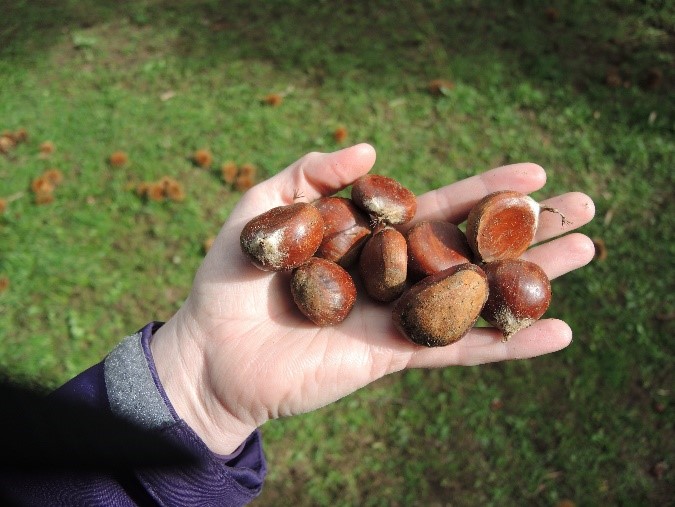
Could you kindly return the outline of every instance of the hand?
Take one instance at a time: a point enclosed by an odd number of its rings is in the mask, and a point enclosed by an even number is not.
[[[361,294],[347,319],[335,327],[318,328],[305,319],[293,303],[289,286],[290,274],[259,271],[240,251],[239,238],[243,226],[253,217],[273,207],[292,203],[298,191],[310,202],[344,188],[371,169],[375,161],[375,150],[365,143],[328,154],[310,153],[282,172],[250,189],[242,198],[222,228],[198,272],[189,297],[179,311],[156,334],[151,345],[160,378],[177,411],[213,451],[226,454],[237,448],[254,429],[270,419],[307,412],[335,401],[389,373],[408,368],[471,365],[513,359],[527,358],[560,350],[569,344],[573,333],[564,321],[546,318],[519,332],[504,344],[500,332],[492,328],[474,328],[460,341],[447,347],[427,348],[410,343],[392,326],[391,305],[376,303]],[[505,188],[529,193],[543,187],[546,177],[542,168],[533,164],[514,164],[489,171],[419,196],[415,221],[426,219],[444,219],[458,224],[465,220],[472,205],[488,193]],[[523,257],[542,266],[551,279],[588,264],[594,253],[593,243],[583,234],[572,233],[530,249]],[[571,223],[562,226],[559,215],[542,214],[535,242],[547,241],[589,221],[595,212],[592,200],[582,193],[567,193],[544,202],[560,210]]]

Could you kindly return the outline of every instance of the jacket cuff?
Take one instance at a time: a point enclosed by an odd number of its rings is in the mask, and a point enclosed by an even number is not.
[[[107,393],[112,412],[144,428],[154,430],[178,442],[194,452],[200,461],[198,466],[177,470],[140,470],[135,474],[159,503],[180,504],[186,501],[195,503],[219,501],[226,505],[247,503],[260,493],[266,472],[266,466],[259,430],[254,431],[240,447],[231,454],[224,456],[212,452],[195,432],[178,416],[159,379],[150,348],[150,342],[155,331],[160,327],[162,323],[150,323],[137,333],[124,339],[104,360],[104,374]]]

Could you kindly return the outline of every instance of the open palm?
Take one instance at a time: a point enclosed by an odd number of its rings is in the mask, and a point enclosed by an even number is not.
[[[226,453],[237,447],[252,430],[272,418],[302,413],[324,406],[390,373],[406,368],[470,365],[503,360],[532,357],[562,349],[571,341],[571,330],[562,320],[543,319],[503,343],[500,332],[491,328],[475,328],[460,341],[447,347],[427,348],[410,343],[393,327],[390,305],[373,302],[360,291],[355,307],[343,323],[320,329],[304,318],[295,306],[290,293],[290,274],[263,272],[254,267],[241,252],[238,241],[242,228],[251,218],[275,206],[290,204],[300,192],[308,202],[346,187],[373,167],[376,154],[371,146],[363,144],[329,154],[311,153],[246,193],[228,219],[199,270],[189,298],[174,317],[157,334],[151,345],[161,380],[177,410],[214,451]],[[567,232],[588,222],[595,212],[590,197],[574,192],[545,201],[565,214],[569,223],[562,225],[559,216],[543,214],[534,243],[547,242],[530,248],[524,257],[540,265],[552,279],[589,263],[594,253],[592,242],[582,234]],[[471,208],[482,196],[497,190],[510,189],[529,193],[544,186],[545,171],[535,164],[515,164],[493,170],[418,196],[418,209],[415,220],[442,219],[461,224]]]

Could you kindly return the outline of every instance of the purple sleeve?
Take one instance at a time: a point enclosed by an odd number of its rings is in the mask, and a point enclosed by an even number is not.
[[[52,396],[81,401],[123,417],[138,425],[157,432],[188,448],[198,457],[198,465],[180,469],[139,469],[117,474],[80,474],[76,473],[46,474],[15,477],[5,494],[22,505],[80,505],[123,506],[146,505],[178,506],[191,505],[245,505],[260,493],[266,472],[266,466],[259,431],[255,431],[233,454],[223,456],[212,453],[197,435],[176,413],[159,380],[149,346],[153,333],[162,324],[150,323],[136,334],[126,338],[100,363],[82,373],[55,391]]]

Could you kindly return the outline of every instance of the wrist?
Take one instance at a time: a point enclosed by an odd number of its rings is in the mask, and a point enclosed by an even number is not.
[[[150,343],[150,347],[157,374],[168,399],[177,415],[188,424],[212,452],[223,455],[231,454],[243,443],[257,427],[244,423],[219,402],[209,385],[203,343],[200,334],[185,322],[186,318],[180,309],[175,316],[154,333]]]

